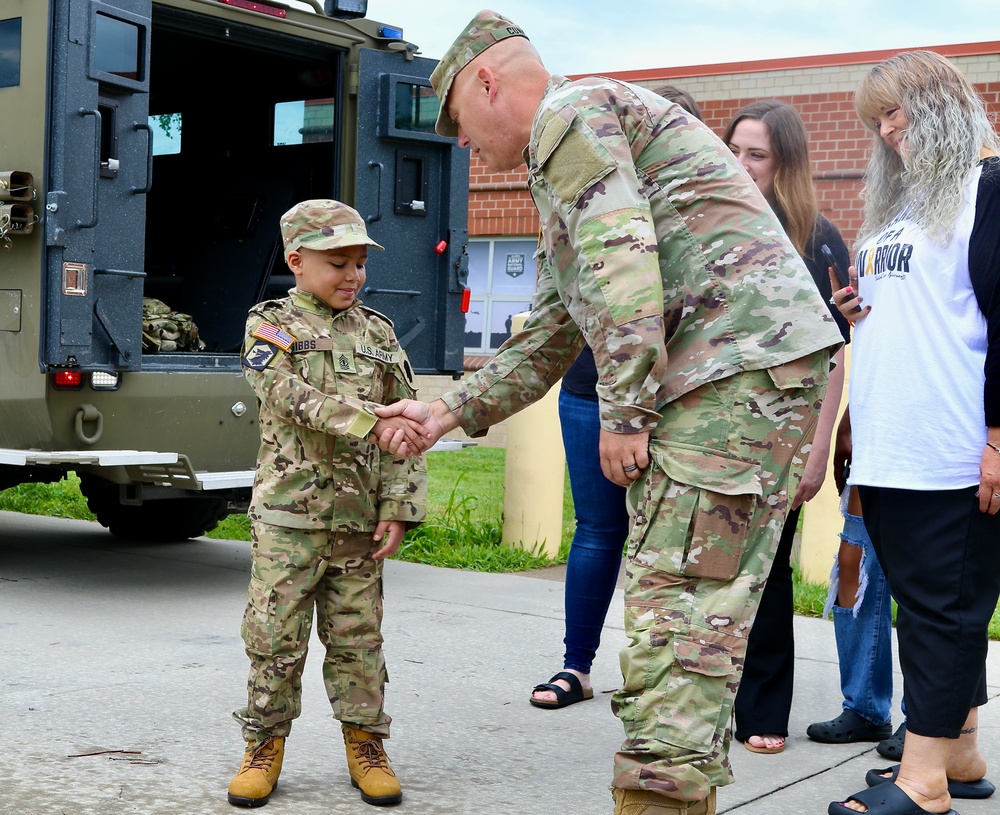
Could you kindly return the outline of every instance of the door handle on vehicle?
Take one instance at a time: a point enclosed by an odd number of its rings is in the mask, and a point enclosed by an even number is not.
[[[83,443],[89,445],[95,444],[101,437],[103,430],[103,414],[94,405],[88,404],[82,404],[76,411],[74,423],[75,435]],[[89,435],[84,432],[84,422],[95,422],[96,426],[93,434]]]
[[[76,228],[94,228],[98,222],[98,181],[100,173],[102,119],[99,111],[81,108],[78,112],[81,117],[95,116],[94,172],[93,181],[92,210],[92,219],[88,224],[80,220],[76,221]]]
[[[151,191],[153,164],[153,131],[150,125],[146,123],[135,123],[132,128],[136,131],[146,131],[147,135],[147,153],[146,176],[146,184],[142,187],[130,187],[130,194],[147,194]]]
[[[375,161],[369,161],[369,167],[373,169],[378,167],[378,177],[376,191],[376,211],[375,215],[369,216],[366,219],[368,223],[375,223],[381,219],[381,184],[383,169],[382,163]]]

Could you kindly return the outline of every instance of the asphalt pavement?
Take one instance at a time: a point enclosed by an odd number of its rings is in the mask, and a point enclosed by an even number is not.
[[[116,539],[96,524],[0,512],[0,815],[234,815],[225,790],[243,755],[239,729],[229,715],[244,699],[247,665],[239,632],[249,570],[249,543],[203,539],[173,544],[141,544]],[[611,759],[622,738],[608,699],[620,680],[616,654],[624,641],[621,591],[616,592],[593,673],[595,699],[561,710],[538,710],[527,703],[530,688],[560,669],[562,648],[562,585],[558,570],[525,575],[488,575],[389,561],[385,574],[385,649],[389,673],[387,709],[393,717],[393,736],[385,745],[405,791],[400,815],[611,815]],[[756,755],[734,742],[731,756],[737,782],[719,790],[719,814],[825,814],[828,802],[863,788],[866,769],[887,766],[871,744],[819,745],[804,737],[807,724],[837,716],[841,702],[833,627],[829,621],[796,618],[796,685],[788,746],[780,755]],[[305,670],[303,712],[288,740],[281,782],[265,811],[269,815],[373,815],[349,784],[339,728],[330,715],[315,649]],[[1000,769],[1000,704],[995,699],[981,711],[981,739],[987,759]],[[1000,695],[1000,644],[990,644],[990,698]],[[997,813],[997,800],[954,802],[961,815]]]

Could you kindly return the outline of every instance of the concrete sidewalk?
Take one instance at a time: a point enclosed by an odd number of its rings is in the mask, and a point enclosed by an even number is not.
[[[249,544],[202,539],[181,544],[147,545],[119,541],[94,524],[0,513],[0,633],[2,637],[0,724],[6,737],[0,756],[0,812],[4,815],[113,815],[120,813],[232,815],[240,810],[227,805],[225,790],[243,752],[238,730],[228,713],[242,703],[247,668],[239,633],[249,567]],[[610,761],[621,740],[621,726],[609,710],[609,696],[620,680],[616,655],[624,640],[620,590],[607,617],[603,646],[593,670],[596,699],[554,712],[529,706],[529,689],[559,669],[562,649],[562,582],[525,575],[489,575],[392,562],[386,567],[386,653],[390,676],[386,707],[395,719],[387,748],[403,784],[405,801],[394,811],[424,815],[611,815]],[[735,743],[731,754],[737,782],[719,792],[719,813],[825,813],[828,802],[863,788],[866,769],[888,765],[869,744],[834,746],[811,743],[803,734],[808,723],[837,715],[841,703],[832,623],[798,617],[796,690],[788,748],[778,756],[755,755]],[[304,677],[304,711],[288,741],[282,782],[265,810],[269,815],[370,814],[377,811],[361,802],[346,773],[339,729],[331,719],[320,676],[319,652],[314,651]],[[983,708],[981,742],[1000,782],[1000,704]],[[996,813],[997,800],[954,802],[961,815]],[[991,696],[1000,694],[1000,644],[990,651]]]

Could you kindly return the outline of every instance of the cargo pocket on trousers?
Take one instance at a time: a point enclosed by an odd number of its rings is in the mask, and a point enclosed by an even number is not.
[[[302,644],[303,639],[308,640],[308,615],[302,611],[291,612],[284,616],[279,616],[278,592],[275,588],[255,575],[251,575],[248,596],[248,602],[241,628],[241,633],[248,652],[264,656],[271,656],[296,648]]]
[[[760,466],[758,462],[729,455],[707,448],[653,440],[650,444],[651,466],[646,478],[636,484],[642,497],[631,494],[630,499],[638,498],[636,513],[629,540],[629,558],[641,566],[663,572],[729,581],[737,576],[748,536],[749,524],[757,497],[761,495]]]
[[[655,687],[670,687],[670,704],[661,706],[659,710],[649,712],[650,720],[655,717],[655,737],[659,740],[702,754],[710,753],[717,738],[725,728],[730,712],[728,685],[734,674],[731,652],[727,649],[714,643],[692,637],[673,635],[674,656],[667,674]]]

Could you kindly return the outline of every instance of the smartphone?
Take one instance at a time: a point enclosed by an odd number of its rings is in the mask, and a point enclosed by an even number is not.
[[[824,243],[820,248],[825,258],[827,265],[833,268],[841,288],[846,288],[849,284],[849,280],[847,270],[841,268],[829,247]]]

